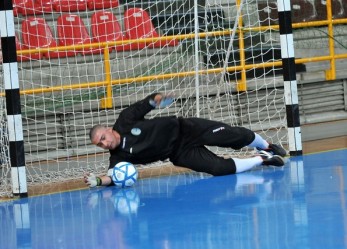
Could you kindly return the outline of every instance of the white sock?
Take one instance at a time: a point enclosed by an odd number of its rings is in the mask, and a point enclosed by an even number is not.
[[[252,143],[247,146],[253,148],[267,149],[269,147],[269,143],[265,140],[258,134],[255,133],[255,138]]]
[[[259,166],[263,163],[263,159],[259,156],[254,156],[256,157],[246,158],[245,159],[233,158],[233,159],[235,163],[236,169],[236,173],[238,173],[242,172],[247,171],[257,166]]]

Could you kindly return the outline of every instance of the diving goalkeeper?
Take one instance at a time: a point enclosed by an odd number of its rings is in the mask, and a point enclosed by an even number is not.
[[[93,144],[110,151],[110,160],[109,169],[113,168],[116,164],[122,161],[130,162],[134,164],[145,164],[168,159],[175,165],[187,168],[199,172],[204,172],[216,176],[240,173],[261,165],[283,166],[285,162],[283,158],[287,153],[281,146],[269,143],[259,135],[244,127],[233,127],[224,123],[200,118],[185,118],[173,116],[144,119],[145,115],[155,108],[169,106],[175,100],[170,96],[166,96],[160,93],[155,93],[131,105],[121,112],[113,127],[107,127],[103,125],[97,125],[91,128],[89,136]],[[222,158],[211,151],[205,146],[214,146],[230,148],[237,150],[247,146],[258,150],[257,155],[249,158]],[[111,177],[107,175],[99,177],[87,172],[84,176],[85,183],[91,187],[113,184]]]

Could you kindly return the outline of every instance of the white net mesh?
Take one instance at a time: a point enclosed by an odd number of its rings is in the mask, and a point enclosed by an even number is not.
[[[222,121],[232,125],[244,126],[258,132],[270,141],[286,143],[286,123],[281,68],[271,63],[281,61],[278,32],[266,27],[270,17],[260,18],[261,1],[253,0],[244,1],[237,17],[240,2],[216,0],[198,1],[199,5],[195,7],[192,1],[136,1],[130,2],[104,1],[94,1],[114,5],[93,6],[91,1],[75,7],[72,0],[66,5],[61,1],[37,1],[35,6],[17,4],[15,22],[17,40],[18,60],[28,184],[43,183],[81,178],[84,172],[105,173],[108,166],[108,154],[92,145],[89,140],[89,128],[98,123],[113,125],[120,111],[132,103],[154,92],[174,93],[177,100],[171,107],[150,112],[149,117],[166,115],[195,116]],[[6,176],[9,165],[5,163],[1,170],[1,182]],[[6,158],[8,150],[2,149],[0,154]],[[218,153],[238,153],[227,151],[218,151]],[[43,7],[39,7],[40,3],[46,3]],[[89,47],[81,45],[93,43]],[[163,165],[159,163],[149,168]],[[264,68],[260,63],[267,63]],[[224,62],[229,57],[228,64]]]
[[[11,171],[9,157],[9,143],[8,138],[7,127],[6,110],[5,99],[4,97],[0,97],[0,150],[0,180],[1,178],[0,187],[0,195],[1,197],[2,193],[7,193],[11,192],[11,182],[10,180],[11,176]]]

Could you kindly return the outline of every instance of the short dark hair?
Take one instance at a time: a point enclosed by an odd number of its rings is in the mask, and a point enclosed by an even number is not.
[[[98,124],[94,126],[90,129],[89,136],[90,140],[92,140],[92,139],[95,135],[95,134],[99,129],[106,128],[106,126],[101,124]]]

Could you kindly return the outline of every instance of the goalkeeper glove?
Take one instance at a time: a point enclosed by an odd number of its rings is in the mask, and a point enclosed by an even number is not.
[[[92,188],[98,186],[102,185],[101,184],[101,179],[98,177],[97,177],[92,173],[89,174],[84,176],[84,180],[87,185]]]
[[[164,108],[170,105],[174,102],[174,98],[170,96],[166,96],[160,101],[159,106],[160,108]]]
[[[151,100],[149,101],[150,105],[154,107],[155,109],[158,105],[159,108],[163,108],[167,107],[173,103],[174,102],[174,98],[171,96],[163,96],[159,103],[159,105],[155,100]]]

